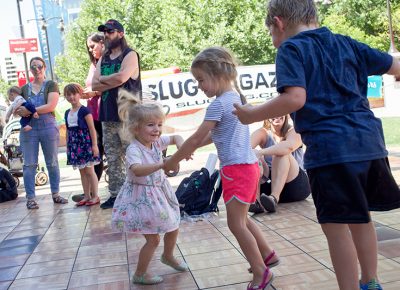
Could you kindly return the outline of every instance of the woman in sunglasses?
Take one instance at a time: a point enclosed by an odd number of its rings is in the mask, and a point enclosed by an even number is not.
[[[311,192],[308,178],[303,166],[303,152],[301,136],[297,133],[289,122],[290,117],[288,115],[280,117],[265,120],[262,128],[255,131],[251,137],[251,144],[253,148],[260,146],[261,150],[256,150],[256,154],[263,165],[264,172],[261,180],[260,195],[255,204],[251,205],[249,211],[256,213],[260,213],[266,211],[272,213],[276,211],[278,202],[291,202],[303,200],[309,196]]]
[[[55,118],[54,112],[59,98],[59,91],[57,83],[50,80],[46,80],[45,73],[46,66],[44,60],[39,57],[33,57],[30,61],[30,69],[35,79],[22,87],[22,96],[36,107],[36,110],[39,115],[38,119],[32,118],[31,122],[32,130],[26,132],[22,130],[20,132],[20,142],[24,160],[23,171],[23,175],[27,201],[27,209],[38,209],[39,206],[35,198],[35,176],[38,165],[39,143],[42,149],[50,179],[50,186],[53,202],[57,204],[64,204],[69,201],[59,195],[59,191],[60,175],[58,159],[59,132]],[[22,117],[25,117],[32,113],[22,106],[15,112]]]

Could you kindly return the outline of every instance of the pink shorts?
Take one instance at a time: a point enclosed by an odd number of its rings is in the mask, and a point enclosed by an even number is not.
[[[247,204],[251,204],[255,202],[256,198],[256,194],[259,182],[260,172],[258,162],[253,164],[237,164],[233,165],[225,166],[221,169],[221,177],[223,192],[223,197],[225,204],[229,203],[234,198],[243,203]]]

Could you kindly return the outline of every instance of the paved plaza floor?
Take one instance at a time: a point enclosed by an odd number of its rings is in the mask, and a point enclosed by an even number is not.
[[[252,276],[246,271],[249,265],[243,255],[235,239],[227,227],[225,207],[221,204],[219,214],[207,220],[192,222],[182,222],[179,238],[175,253],[189,265],[190,272],[178,273],[160,262],[161,246],[157,251],[150,265],[151,271],[163,276],[164,283],[154,286],[142,286],[132,285],[130,278],[135,269],[139,250],[144,241],[143,237],[113,232],[110,227],[111,210],[102,210],[97,206],[76,208],[70,198],[74,194],[81,193],[79,173],[69,168],[62,168],[61,194],[71,200],[68,205],[54,205],[49,194],[49,185],[37,188],[38,202],[41,207],[37,210],[26,210],[23,187],[17,200],[0,204],[0,289],[168,289],[172,290],[211,289],[228,290],[245,289]],[[270,243],[281,258],[281,264],[273,269],[275,276],[273,286],[277,289],[309,289],[321,290],[338,289],[327,247],[327,242],[316,220],[315,209],[311,198],[301,202],[280,205],[276,214],[260,214],[253,217],[258,223]],[[400,290],[400,209],[388,212],[374,213],[379,243],[379,276],[385,290]],[[183,178],[205,164],[208,153],[198,153],[192,162],[182,162],[180,175],[169,179],[172,185],[176,187]],[[400,148],[390,148],[390,160],[396,180],[400,184]],[[100,191],[103,202],[107,197],[106,184],[103,179],[100,185]]]

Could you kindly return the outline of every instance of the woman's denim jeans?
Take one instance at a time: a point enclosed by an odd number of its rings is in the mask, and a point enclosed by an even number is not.
[[[26,194],[27,199],[31,199],[35,198],[35,177],[38,164],[39,144],[40,143],[45,160],[47,169],[49,174],[51,193],[59,193],[60,174],[58,160],[58,154],[59,132],[54,118],[49,118],[47,119],[32,119],[31,124],[32,130],[25,132],[21,129],[20,136],[20,143],[24,161],[23,170],[23,176]]]

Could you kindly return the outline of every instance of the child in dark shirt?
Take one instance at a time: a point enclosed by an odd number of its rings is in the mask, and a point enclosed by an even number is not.
[[[390,55],[376,50],[349,37],[332,33],[328,28],[318,26],[316,8],[313,0],[271,0],[268,5],[266,24],[271,34],[274,46],[278,48],[276,64],[277,89],[280,95],[269,102],[256,107],[236,104],[234,113],[246,124],[292,113],[296,132],[300,133],[307,148],[304,159],[310,182],[318,220],[327,238],[332,261],[340,289],[382,289],[377,279],[377,238],[369,210],[384,211],[400,208],[400,191],[391,173],[385,146],[381,121],[375,117],[370,109],[366,94],[369,75],[391,74],[400,80],[400,63]],[[357,260],[361,267],[361,278],[359,282]]]

